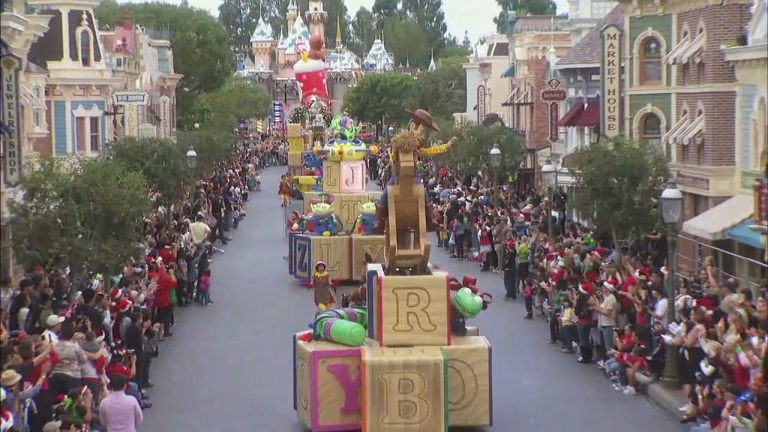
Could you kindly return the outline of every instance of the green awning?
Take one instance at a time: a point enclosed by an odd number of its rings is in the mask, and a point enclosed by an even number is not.
[[[749,225],[754,225],[754,221],[749,220],[727,230],[726,234],[729,239],[761,250],[765,248],[761,235],[756,231],[751,229]]]
[[[513,62],[508,68],[501,76],[503,78],[514,78],[516,69],[515,67],[515,63]]]

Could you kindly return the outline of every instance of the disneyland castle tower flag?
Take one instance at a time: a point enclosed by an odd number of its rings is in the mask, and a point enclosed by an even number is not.
[[[329,99],[326,81],[326,74],[324,54],[322,50],[322,40],[320,47],[315,47],[314,35],[310,42],[311,48],[308,52],[305,41],[298,41],[296,48],[301,53],[301,58],[294,66],[294,70],[296,79],[299,84],[302,94],[302,103],[307,103],[313,95],[323,102]]]

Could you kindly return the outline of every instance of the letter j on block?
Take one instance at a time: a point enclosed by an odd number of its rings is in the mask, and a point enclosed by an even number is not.
[[[378,278],[375,291],[377,337],[381,346],[395,347],[400,346],[441,346],[450,345],[450,299],[446,273],[425,276],[383,276]]]
[[[322,341],[297,342],[297,381],[296,386],[298,418],[313,432],[329,432],[355,430],[360,428],[361,414],[361,398],[360,350]]]

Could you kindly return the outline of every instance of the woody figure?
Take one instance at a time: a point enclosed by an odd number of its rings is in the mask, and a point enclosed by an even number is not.
[[[414,111],[406,110],[412,119],[408,130],[399,134],[392,139],[392,145],[390,156],[388,186],[395,185],[397,181],[397,158],[399,152],[406,152],[415,151],[419,157],[429,157],[448,152],[456,140],[455,136],[448,143],[429,147],[422,147],[428,131],[440,131],[438,124],[426,110],[418,109]],[[376,209],[377,220],[373,229],[374,233],[379,234],[383,233],[388,213],[387,201],[388,197],[388,187],[385,187]],[[434,220],[434,213],[431,202],[426,202],[427,231],[434,231],[437,225]],[[423,187],[422,178],[417,174],[414,180]]]

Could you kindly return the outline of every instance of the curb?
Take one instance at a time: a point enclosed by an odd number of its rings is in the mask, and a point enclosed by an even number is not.
[[[645,390],[646,396],[656,405],[668,415],[678,420],[681,416],[679,409],[680,406],[687,402],[685,395],[682,390],[670,390],[665,387],[664,384],[657,382],[652,382]]]

